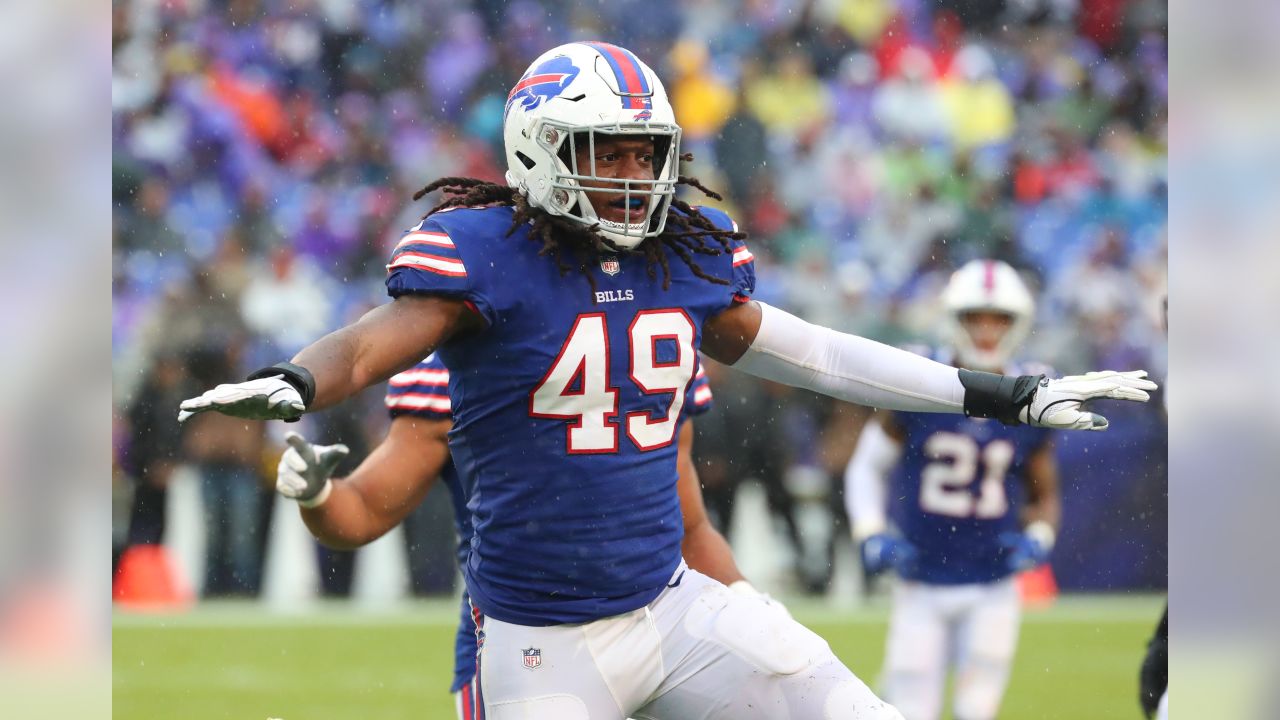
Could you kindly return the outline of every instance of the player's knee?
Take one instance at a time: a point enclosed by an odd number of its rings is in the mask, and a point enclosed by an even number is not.
[[[686,629],[696,637],[713,637],[716,642],[747,662],[769,673],[782,676],[793,675],[825,663],[834,658],[826,641],[782,612],[757,599],[733,594],[727,591],[709,593],[686,616]]]
[[[862,683],[854,678],[842,682],[831,689],[823,705],[823,720],[904,720],[903,715],[893,706],[877,697]]]
[[[486,716],[492,720],[589,720],[590,716],[587,706],[581,699],[573,695],[557,694],[549,696],[486,704]]]

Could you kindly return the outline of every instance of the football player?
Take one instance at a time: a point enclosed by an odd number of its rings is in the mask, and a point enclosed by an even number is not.
[[[1015,574],[1044,562],[1052,548],[1061,515],[1055,454],[1047,429],[1003,425],[987,419],[954,415],[880,413],[865,427],[846,473],[846,504],[868,577],[892,568],[897,574],[881,690],[908,720],[934,720],[940,716],[948,670],[953,671],[953,715],[959,720],[991,720],[996,717],[1015,651],[1020,612]],[[942,295],[953,344],[935,356],[958,367],[995,372],[1011,371],[1010,359],[1030,331],[1034,315],[1033,298],[1013,267],[997,260],[976,260],[955,271]]]
[[[401,239],[388,264],[387,289],[394,299],[283,362],[182,403],[179,419],[210,409],[244,418],[289,420],[335,403],[412,365],[436,348],[450,370],[454,422],[449,449],[470,485],[474,538],[463,574],[485,636],[478,674],[485,713],[497,718],[737,717],[899,718],[836,658],[825,641],[761,599],[741,595],[687,566],[680,553],[682,528],[676,482],[676,433],[698,352],[753,374],[857,403],[899,410],[959,413],[1058,428],[1103,429],[1106,419],[1081,409],[1081,401],[1097,397],[1145,401],[1154,385],[1140,371],[1099,373],[1053,380],[961,370],[871,341],[821,328],[751,299],[756,276],[745,236],[724,213],[676,199],[677,185],[703,186],[679,175],[680,129],[657,74],[628,50],[604,43],[570,43],[538,57],[510,92],[503,119],[508,184],[444,177],[414,196],[441,189],[447,198]]]
[[[277,491],[298,502],[304,522],[322,543],[338,549],[356,549],[382,536],[400,522],[421,502],[439,477],[449,490],[458,538],[457,555],[460,567],[465,566],[472,533],[464,486],[449,456],[447,437],[451,422],[447,369],[435,354],[416,366],[389,379],[385,403],[392,419],[386,439],[345,479],[331,477],[349,450],[345,445],[313,445],[293,431],[286,436],[289,447],[278,462]],[[759,594],[738,570],[727,541],[708,521],[691,452],[694,434],[691,419],[710,410],[714,399],[704,371],[700,365],[685,401],[686,421],[679,432],[678,484],[684,527],[682,553],[692,567],[742,593]],[[476,718],[476,629],[469,600],[464,590],[459,624],[456,635],[454,675],[451,687],[459,720]]]

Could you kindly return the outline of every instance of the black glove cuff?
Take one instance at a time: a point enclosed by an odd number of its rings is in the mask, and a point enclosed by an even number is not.
[[[1026,375],[1016,377],[959,369],[959,379],[966,390],[963,409],[966,417],[995,418],[1007,425],[1017,425],[1022,424],[1018,416],[1021,409],[1031,403],[1042,375]]]
[[[282,375],[284,380],[294,387],[299,393],[305,406],[309,408],[315,396],[315,380],[311,373],[305,368],[289,362],[283,362],[255,371],[248,376],[247,380],[252,380]]]

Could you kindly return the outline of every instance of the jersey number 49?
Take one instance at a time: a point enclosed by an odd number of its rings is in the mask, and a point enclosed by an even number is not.
[[[530,416],[572,420],[567,429],[567,452],[571,454],[613,453],[618,451],[618,425],[614,420],[619,414],[617,385],[609,376],[611,351],[605,313],[588,313],[579,315],[549,370],[530,395]],[[673,441],[685,399],[685,393],[696,369],[695,326],[689,316],[680,308],[639,311],[628,328],[629,378],[643,394],[671,394],[672,398],[665,414],[642,411],[626,412],[624,424],[628,438],[641,451],[663,448]],[[675,342],[675,361],[659,362],[657,348],[660,341]]]

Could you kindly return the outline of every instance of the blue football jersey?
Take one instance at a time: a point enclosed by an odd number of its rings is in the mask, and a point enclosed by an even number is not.
[[[903,456],[890,479],[890,516],[905,539],[917,546],[918,562],[900,573],[909,579],[942,585],[990,582],[1007,576],[1006,553],[998,541],[1001,533],[1020,530],[1019,510],[1024,500],[1027,459],[1050,441],[1050,430],[1023,425],[1007,426],[994,419],[969,418],[958,414],[893,413],[893,422],[904,431]]]
[[[749,297],[754,288],[753,258],[744,243],[735,241],[730,253],[694,256],[705,273],[727,281],[721,286],[698,277],[677,257],[670,258],[671,286],[663,291],[661,271],[652,278],[641,254],[603,254],[590,265],[595,291],[576,269],[563,275],[525,224],[509,234],[513,210],[507,206],[437,212],[408,233],[393,251],[387,282],[390,295],[430,294],[465,300],[488,324],[483,331],[451,339],[437,352],[448,368],[454,423],[449,440],[453,459],[467,483],[474,533],[463,572],[473,601],[483,614],[514,624],[541,625],[584,622],[633,610],[655,599],[679,563],[683,527],[676,488],[676,435],[687,412],[704,320]],[[719,210],[702,210],[719,227],[730,230],[734,223]]]

